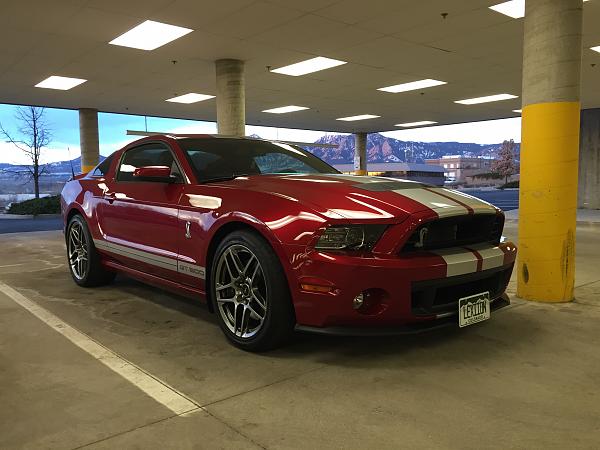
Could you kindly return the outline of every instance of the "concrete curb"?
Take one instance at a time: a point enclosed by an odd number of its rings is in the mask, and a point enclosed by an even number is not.
[[[13,220],[26,219],[31,219],[52,218],[60,218],[62,214],[50,214],[28,215],[23,215],[3,213],[1,214],[0,215],[0,220],[5,219]]]

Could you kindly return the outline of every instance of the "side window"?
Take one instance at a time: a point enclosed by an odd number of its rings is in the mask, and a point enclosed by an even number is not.
[[[92,176],[103,177],[107,174],[110,168],[110,166],[114,156],[114,154],[112,154],[103,160],[94,170],[92,174]]]
[[[177,174],[182,175],[175,161],[171,150],[164,145],[159,143],[151,143],[130,149],[125,152],[120,163],[117,174],[117,181],[139,181],[133,176],[133,172],[139,167],[152,166],[166,166],[171,168],[173,174]]]

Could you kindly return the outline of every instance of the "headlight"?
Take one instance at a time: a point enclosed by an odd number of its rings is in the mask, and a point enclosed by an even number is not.
[[[332,226],[328,227],[318,241],[315,247],[316,249],[331,250],[370,250],[380,238],[387,226],[385,225],[344,225],[342,226]]]

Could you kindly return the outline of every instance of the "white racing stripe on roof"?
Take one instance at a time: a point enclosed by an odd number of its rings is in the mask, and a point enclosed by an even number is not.
[[[505,254],[498,246],[494,246],[490,244],[480,244],[470,245],[466,247],[476,251],[481,255],[482,259],[482,270],[485,270],[499,267],[504,264],[504,258]]]
[[[446,263],[447,269],[446,277],[448,277],[460,275],[477,272],[478,259],[473,252],[460,248],[450,248],[446,249],[442,249],[431,252],[442,257]]]
[[[439,192],[442,194],[452,198],[459,202],[463,203],[473,209],[474,213],[479,214],[496,214],[496,209],[492,205],[482,200],[456,190],[449,189],[445,188],[431,188],[432,191]]]
[[[440,218],[468,214],[468,209],[456,202],[428,190],[420,188],[413,189],[408,189],[394,190],[393,192],[411,199],[435,211]]]

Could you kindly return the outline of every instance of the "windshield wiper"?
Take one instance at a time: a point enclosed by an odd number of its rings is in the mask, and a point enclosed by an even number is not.
[[[224,175],[222,176],[209,178],[201,180],[200,181],[201,184],[216,182],[232,180],[238,177],[248,176],[250,174],[233,174],[229,175]]]

